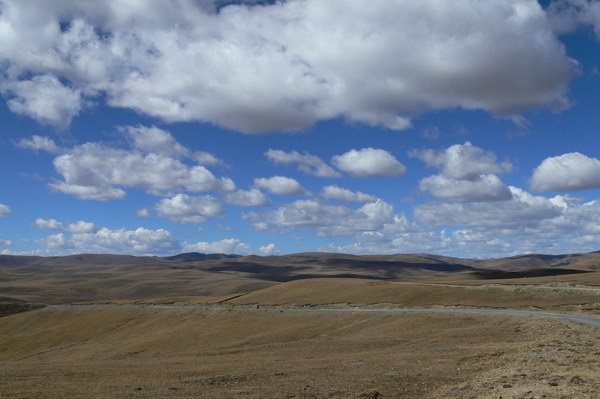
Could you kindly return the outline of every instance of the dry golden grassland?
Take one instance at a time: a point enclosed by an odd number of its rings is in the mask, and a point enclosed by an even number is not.
[[[0,258],[0,331],[0,398],[225,398],[597,398],[600,391],[600,330],[592,325],[600,325],[600,278],[598,254],[519,258],[479,262],[427,256],[357,257],[327,254],[302,254],[288,257],[254,257],[185,262],[151,258],[87,256],[60,258]],[[585,315],[594,323],[580,323],[571,318],[552,318],[540,311]],[[459,313],[464,308],[478,311],[471,314]]]

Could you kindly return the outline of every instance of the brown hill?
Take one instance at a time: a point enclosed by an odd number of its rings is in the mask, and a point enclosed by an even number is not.
[[[283,256],[234,256],[219,254],[184,254],[172,257],[140,257],[121,255],[104,255],[86,254],[58,257],[0,256],[0,291],[3,297],[2,303],[35,303],[52,304],[87,301],[138,300],[165,297],[198,296],[218,296],[255,291],[284,282],[318,278],[346,278],[388,281],[413,280],[460,281],[479,284],[484,280],[568,275],[573,278],[573,270],[593,271],[599,269],[600,257],[598,253],[566,255],[530,255],[494,260],[478,261],[423,254],[362,256],[326,253],[301,253]],[[578,279],[594,279],[595,272]]]
[[[592,253],[580,254],[548,255],[544,254],[533,254],[521,255],[507,258],[495,259],[477,262],[476,266],[481,268],[508,271],[528,270],[546,268],[572,268],[582,270],[600,270],[600,252],[590,252]]]

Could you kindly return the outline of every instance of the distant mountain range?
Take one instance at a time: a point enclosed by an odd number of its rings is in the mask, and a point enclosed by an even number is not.
[[[162,258],[171,261],[188,262],[197,261],[214,260],[223,259],[232,259],[241,257],[241,255],[230,254],[214,253],[210,253],[210,254],[194,252],[190,252],[188,253],[184,253]]]
[[[600,271],[600,253],[556,255],[530,254],[498,259],[483,260],[463,259],[428,254],[360,255],[314,252],[275,256],[208,254],[193,252],[164,257],[97,254],[83,254],[51,257],[0,255],[0,303],[46,304],[106,300],[132,300],[162,297],[203,296],[216,296],[253,291],[296,280],[335,278],[398,281],[435,281],[442,282],[487,280],[556,277],[582,280],[597,274],[591,272]]]
[[[54,266],[77,265],[105,265],[110,266],[170,263],[174,262],[181,263],[213,262],[218,261],[222,262],[210,266],[224,269],[248,269],[250,265],[259,264],[265,266],[280,267],[284,265],[316,265],[335,268],[341,266],[356,269],[416,269],[445,272],[494,270],[499,271],[519,271],[544,268],[571,267],[586,270],[600,270],[600,251],[587,253],[555,255],[539,254],[527,254],[510,257],[484,260],[466,259],[426,254],[364,255],[355,255],[339,253],[311,252],[274,256],[261,256],[253,255],[245,256],[232,254],[188,252],[166,257],[105,254],[80,254],[48,257],[36,256],[0,255],[0,266],[24,266],[41,265]]]

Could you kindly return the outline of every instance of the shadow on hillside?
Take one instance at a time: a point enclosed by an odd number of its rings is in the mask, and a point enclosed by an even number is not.
[[[489,279],[504,279],[525,278],[540,277],[557,276],[573,274],[589,273],[590,271],[568,269],[548,268],[523,271],[481,271],[469,273],[476,278],[488,280]]]
[[[440,272],[453,272],[476,271],[479,269],[465,265],[440,261],[436,263],[412,263],[400,261],[372,261],[356,259],[329,259],[318,262],[328,266],[339,267],[343,267],[368,271],[379,270],[391,271],[395,272],[409,269],[412,270],[424,270]]]
[[[206,269],[212,272],[226,272],[231,271],[251,274],[253,277],[269,281],[282,282],[312,278],[356,278],[382,280],[402,278],[409,271],[460,272],[480,270],[469,266],[447,263],[417,264],[398,261],[371,261],[348,259],[320,259],[316,261],[312,259],[310,263],[284,266],[273,266],[261,263],[249,262],[224,262]]]
[[[296,280],[316,278],[354,278],[383,280],[388,277],[381,277],[370,274],[348,273],[326,274],[314,273],[310,273],[310,267],[296,266],[271,266],[259,263],[245,262],[232,262],[222,264],[208,268],[207,270],[213,272],[222,272],[233,271],[251,274],[252,277],[264,280],[278,282],[287,282]]]

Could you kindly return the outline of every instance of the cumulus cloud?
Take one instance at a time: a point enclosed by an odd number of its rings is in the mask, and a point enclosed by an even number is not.
[[[207,166],[222,165],[224,164],[223,160],[208,152],[202,151],[195,151],[192,157],[198,164]]]
[[[57,154],[61,152],[61,148],[50,138],[37,135],[33,135],[31,138],[19,140],[15,145],[20,148],[36,151],[43,151],[54,154]]]
[[[199,151],[193,152],[181,144],[173,137],[171,133],[162,129],[152,126],[151,127],[140,125],[135,126],[123,126],[119,129],[126,134],[132,142],[134,148],[138,149],[145,153],[150,153],[162,155],[175,158],[189,158],[201,165],[218,165],[223,164],[223,161],[211,153],[204,151]]]
[[[377,197],[360,192],[353,192],[345,188],[342,188],[335,185],[331,185],[323,188],[322,193],[324,198],[331,199],[349,202],[373,202],[377,200]]]
[[[36,227],[43,229],[58,230],[62,230],[63,228],[63,224],[57,220],[55,219],[50,219],[36,218],[35,223]]]
[[[94,232],[81,233],[75,232],[68,236],[63,233],[51,235],[38,241],[44,252],[54,254],[77,253],[108,253],[131,254],[160,254],[169,253],[180,250],[180,245],[167,230],[162,229],[152,230],[141,227],[134,230],[101,228]]]
[[[508,200],[513,197],[510,190],[496,175],[490,174],[480,176],[474,180],[457,180],[449,178],[443,175],[436,175],[425,178],[420,181],[419,188],[423,191],[428,191],[436,197],[440,198],[464,201],[497,201]]]
[[[144,153],[134,150],[127,150],[109,147],[96,143],[87,143],[64,151],[64,153],[54,159],[54,167],[64,180],[52,183],[51,186],[54,190],[89,200],[103,200],[120,199],[126,196],[125,188],[140,188],[152,192],[167,192],[184,189],[191,192],[222,191],[230,191],[235,189],[235,185],[230,178],[217,178],[204,166],[188,166],[180,160],[166,155],[154,153]]]
[[[548,253],[584,252],[597,250],[600,237],[600,201],[585,201],[569,196],[555,196],[550,198],[535,196],[515,187],[510,187],[513,197],[510,201],[494,203],[484,202],[465,203],[461,202],[441,203],[437,202],[420,205],[415,208],[416,223],[397,224],[404,228],[391,228],[355,233],[350,242],[336,243],[333,239],[323,250],[359,253],[374,253],[423,252],[484,258],[515,255],[529,252]],[[271,227],[265,223],[265,229]]]
[[[274,243],[272,243],[261,246],[259,249],[262,254],[266,256],[272,255],[274,251],[276,246]]]
[[[250,246],[236,238],[230,238],[217,241],[209,242],[185,243],[182,248],[187,252],[215,253],[234,254],[247,255],[250,251]]]
[[[424,253],[451,253],[452,249],[452,243],[448,236],[443,229],[439,231],[412,231],[393,235],[376,232],[365,232],[356,237],[354,241],[340,244],[332,243],[321,249],[330,252],[336,252],[362,254],[386,254],[409,253],[421,252]]]
[[[560,208],[547,198],[539,196],[534,196],[518,188],[510,186],[510,190],[512,195],[510,200],[496,203],[485,202],[463,203],[430,203],[417,206],[414,211],[417,219],[422,222],[433,226],[457,225],[461,226],[498,229],[503,228],[530,227],[538,226],[541,221],[559,216],[561,212]]]
[[[265,152],[265,156],[276,165],[282,165],[297,164],[299,170],[310,175],[321,177],[339,177],[340,174],[318,157],[307,153],[302,154],[296,151],[286,152],[285,151],[269,149],[269,150]]]
[[[95,225],[93,223],[80,220],[80,221],[75,222],[70,224],[66,227],[66,231],[67,231],[74,234],[83,234],[94,233],[97,229]]]
[[[564,154],[559,156],[546,158],[534,171],[531,180],[531,188],[535,191],[564,191],[579,190],[595,188],[600,188],[600,160],[586,156],[578,152]]]
[[[600,5],[597,1],[581,0],[554,0],[549,4],[548,11],[549,16],[555,30],[561,33],[567,33],[576,29],[580,26],[591,26],[595,31],[597,38],[600,38]]]
[[[86,143],[69,148],[57,146],[53,140],[47,137],[36,136],[18,141],[16,145],[22,148],[59,154],[53,160],[54,167],[62,178],[52,182],[50,186],[53,190],[75,196],[81,199],[101,201],[126,198],[127,189],[135,188],[143,189],[152,194],[166,195],[185,190],[191,192],[232,191],[236,189],[234,181],[226,177],[217,178],[209,169],[197,163],[220,164],[221,160],[206,152],[194,152],[180,144],[169,132],[155,127],[137,126],[119,126],[119,130],[128,138],[129,148],[117,148],[100,143]]]
[[[223,215],[225,210],[217,199],[211,196],[189,196],[185,194],[178,194],[173,197],[161,200],[155,207],[158,214],[173,221],[181,223],[201,223],[210,218]]]
[[[190,150],[186,148],[176,141],[174,137],[167,131],[152,126],[150,127],[139,125],[137,126],[131,126],[121,127],[120,130],[127,134],[132,141],[134,147],[146,153],[152,153],[172,157],[184,157],[190,155]]]
[[[402,215],[395,214],[392,206],[381,200],[366,204],[357,209],[352,209],[344,206],[324,204],[316,200],[310,199],[308,200],[298,200],[291,203],[285,204],[274,210],[261,213],[249,213],[243,216],[253,223],[255,228],[260,231],[284,231],[299,228],[311,228],[316,230],[318,235],[327,236],[334,236],[353,235],[363,232],[372,232],[390,229],[403,229],[408,228],[408,223]]]
[[[482,149],[467,142],[463,144],[452,145],[443,151],[427,150],[411,151],[410,155],[421,160],[431,167],[440,168],[441,174],[427,177],[421,180],[419,186],[420,190],[429,192],[436,197],[461,201],[502,201],[511,199],[512,195],[508,186],[504,185],[495,173],[508,172],[514,167],[508,162],[498,162],[494,153]]]
[[[486,111],[495,115],[510,115],[540,107],[559,108],[568,105],[567,88],[576,67],[555,35],[553,24],[537,0],[478,1],[462,0],[447,2],[420,0],[366,2],[359,0],[293,0],[259,5],[222,5],[209,1],[175,0],[125,4],[119,0],[96,2],[35,1],[15,2],[3,0],[0,4],[0,62],[3,78],[0,88],[12,110],[49,124],[66,125],[89,101],[106,102],[111,106],[127,108],[168,121],[204,121],[247,133],[301,129],[323,119],[341,118],[398,130],[410,127],[410,117],[432,110],[461,108]]]
[[[305,190],[299,182],[295,179],[281,176],[275,176],[268,178],[258,178],[254,179],[254,188],[263,188],[273,194],[280,195],[295,195],[304,194]]]
[[[5,217],[10,215],[11,213],[11,209],[9,206],[2,204],[0,204],[0,217]]]
[[[122,199],[126,197],[126,192],[122,189],[110,187],[100,187],[62,182],[56,182],[49,185],[54,190],[66,194],[73,195],[81,199],[88,200],[94,200],[101,201]]]
[[[34,223],[36,227],[41,229],[56,230],[65,231],[74,234],[80,234],[93,233],[97,231],[96,227],[93,223],[81,220],[70,224],[66,226],[61,222],[55,219],[49,219],[37,218]]]
[[[137,210],[136,211],[136,215],[143,218],[146,218],[150,216],[150,211],[146,208],[141,208]]]
[[[51,255],[56,255],[78,253],[110,253],[143,255],[148,254],[163,255],[181,251],[192,252],[247,254],[250,253],[250,246],[238,239],[232,238],[211,242],[181,243],[166,229],[149,229],[141,227],[132,230],[124,229],[96,228],[92,223],[80,221],[66,225],[56,220],[37,218],[36,225],[42,228],[62,231],[38,240],[39,248],[36,253]],[[0,248],[2,245],[2,240],[0,240]]]
[[[55,125],[63,128],[69,125],[72,119],[79,113],[83,106],[80,89],[73,89],[61,83],[57,77],[49,75],[38,75],[29,80],[13,81],[0,86],[1,89],[11,97],[7,103],[10,110],[15,113],[25,115],[45,124]]]
[[[224,198],[226,203],[233,205],[247,207],[253,207],[265,205],[269,203],[268,199],[261,191],[257,189],[245,190],[240,189],[232,192],[225,193]]]
[[[406,167],[401,163],[389,152],[382,149],[369,148],[371,147],[358,150],[353,149],[341,155],[334,156],[331,161],[337,168],[354,176],[359,177],[382,176],[400,176],[406,174]]]
[[[529,252],[558,253],[596,251],[600,240],[600,201],[585,202],[580,199],[567,196],[556,196],[549,198],[541,196],[534,196],[522,190],[512,187],[513,200],[497,203],[431,203],[416,207],[415,214],[417,220],[435,228],[457,228],[447,236],[450,244],[444,252],[473,256],[487,257],[511,255]]]
[[[469,141],[464,144],[459,144],[453,145],[442,151],[429,150],[413,151],[409,154],[421,160],[431,167],[439,168],[444,176],[457,180],[473,180],[484,174],[493,174],[512,171],[513,167],[511,163],[506,161],[499,163],[494,152],[486,151],[473,145]]]
[[[265,212],[251,212],[243,216],[259,231],[278,233],[288,233],[306,229],[314,231],[317,236],[326,236],[328,244],[319,250],[368,254],[422,252],[459,256],[486,258],[497,256],[508,256],[527,252],[558,253],[597,250],[600,235],[600,201],[585,201],[569,196],[555,196],[550,198],[534,195],[515,187],[509,187],[511,199],[499,202],[432,202],[419,205],[414,208],[414,221],[396,212],[391,205],[379,200],[357,208],[328,204],[315,199],[298,200]]]

